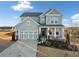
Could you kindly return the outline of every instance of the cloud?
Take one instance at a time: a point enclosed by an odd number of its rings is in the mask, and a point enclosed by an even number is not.
[[[75,22],[79,22],[79,20],[73,20],[72,22],[74,23]]]
[[[79,26],[79,20],[73,20],[72,22],[73,26]]]
[[[68,19],[63,19],[63,25],[67,27],[70,27],[71,25],[70,20]]]
[[[16,11],[22,11],[27,10],[25,11],[33,9],[35,7],[31,6],[31,3],[27,1],[19,1],[19,3],[17,5],[13,6],[11,6],[12,9]]]
[[[66,27],[71,27],[70,24],[66,23],[63,25]]]
[[[70,20],[66,19],[63,19],[63,22],[68,22]]]
[[[13,19],[18,19],[18,17],[16,16],[14,16]]]
[[[79,20],[79,13],[76,14],[71,17],[71,19],[78,20]]]
[[[79,26],[79,13],[75,14],[71,16],[73,26]]]

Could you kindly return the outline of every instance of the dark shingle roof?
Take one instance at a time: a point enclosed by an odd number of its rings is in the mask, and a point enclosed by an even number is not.
[[[30,16],[39,16],[44,12],[25,12],[19,17]]]

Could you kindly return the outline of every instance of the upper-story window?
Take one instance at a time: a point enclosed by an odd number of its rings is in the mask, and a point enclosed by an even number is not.
[[[51,21],[52,24],[57,24],[59,22],[55,21]]]
[[[51,23],[54,23],[54,21],[51,21]]]
[[[59,17],[55,17],[57,16],[53,17],[55,16],[51,17],[50,18],[50,24],[58,24],[59,21]]]
[[[45,24],[45,17],[41,17],[40,19],[40,23],[43,24]]]
[[[55,21],[55,24],[57,24],[57,21]]]
[[[30,21],[27,21],[27,25],[30,25]]]

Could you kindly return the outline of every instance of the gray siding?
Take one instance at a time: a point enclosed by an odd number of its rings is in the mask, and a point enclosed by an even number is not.
[[[25,21],[24,23],[20,24],[17,26],[16,27],[17,30],[20,31],[29,31],[27,32],[36,31],[34,32],[38,31],[38,27],[35,23],[30,20]],[[27,22],[30,21],[30,23]]]
[[[58,25],[62,24],[62,21],[61,16],[52,16],[48,15],[50,16],[46,16],[46,25]]]
[[[31,17],[32,19],[38,23],[40,22],[40,18],[38,17]]]
[[[45,24],[46,22],[46,21],[45,17],[40,17],[40,24]]]
[[[40,18],[38,17],[31,17],[32,19],[38,23],[40,22]],[[26,17],[21,17],[22,22],[25,18],[26,20]]]

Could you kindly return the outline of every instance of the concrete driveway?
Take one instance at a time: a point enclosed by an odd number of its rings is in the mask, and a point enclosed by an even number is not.
[[[24,41],[19,40],[13,44],[2,52],[0,53],[0,57],[36,57],[37,47],[37,41],[35,40],[24,40],[26,41],[22,40]]]

